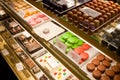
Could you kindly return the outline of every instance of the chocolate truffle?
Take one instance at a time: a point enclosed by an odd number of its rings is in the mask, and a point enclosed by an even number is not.
[[[95,69],[95,65],[92,63],[88,63],[87,66],[87,70],[91,72],[92,71]]]
[[[100,63],[101,62],[97,59],[93,59],[92,62],[95,66],[98,66]]]
[[[89,17],[88,20],[92,22],[94,19],[91,17]]]
[[[99,20],[100,20],[100,24],[103,24],[105,20],[104,18],[100,17]]]
[[[95,26],[99,26],[100,25],[100,21],[98,20],[94,20]]]
[[[98,70],[94,70],[92,73],[93,77],[97,79],[99,79],[101,76],[101,72]]]
[[[120,72],[120,68],[117,66],[115,65],[111,67],[111,71],[112,69],[115,73],[119,73]]]
[[[78,17],[80,17],[82,14],[82,12],[77,12]]]
[[[114,80],[120,80],[120,75],[115,75],[113,79]]]
[[[71,11],[67,13],[67,17],[69,18],[70,16],[70,19],[73,13]]]
[[[97,54],[97,59],[101,61],[103,61],[105,57],[103,54],[99,54],[98,56]]]
[[[77,13],[77,9],[73,9],[72,11],[74,15],[75,14]]]
[[[113,70],[106,70],[105,73],[107,75],[110,77],[114,77],[115,74]]]
[[[98,65],[97,69],[102,72],[104,72],[106,68],[103,64],[99,65]]]
[[[103,63],[102,64],[106,67],[108,67],[106,68],[110,67],[110,65],[111,65],[109,61],[105,60],[101,62]]]
[[[106,75],[102,75],[104,76],[101,76],[100,80],[110,80],[110,77]]]
[[[83,14],[83,17],[84,19],[88,17],[88,15],[87,14]]]

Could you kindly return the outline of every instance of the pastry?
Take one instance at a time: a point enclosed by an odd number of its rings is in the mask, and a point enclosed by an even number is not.
[[[99,79],[101,76],[101,72],[98,70],[94,70],[92,73],[93,77],[97,79]]]
[[[87,66],[87,70],[91,72],[92,71],[95,69],[95,65],[92,63],[88,63]]]
[[[107,75],[110,77],[114,77],[115,74],[113,70],[106,70],[105,73]]]
[[[97,59],[101,61],[103,61],[105,57],[103,54],[99,54],[98,56],[97,54]]]
[[[115,65],[111,67],[111,71],[112,70],[116,73],[120,73],[120,68],[117,66]]]
[[[81,47],[86,50],[88,50],[91,46],[85,43],[84,43]]]
[[[83,51],[80,55],[82,59],[83,60],[87,60],[89,57],[88,53],[84,52]]]
[[[84,49],[81,47],[77,47],[79,48],[75,48],[74,51],[80,55],[83,51],[84,53]]]
[[[101,76],[100,80],[110,80],[110,77],[106,75],[102,75],[104,76]]]
[[[97,59],[93,59],[92,62],[95,66],[98,66],[100,63],[101,62]]]
[[[120,80],[120,73],[119,75],[115,75],[113,79],[114,80]]]
[[[106,68],[110,67],[110,65],[111,65],[109,61],[105,60],[101,62],[103,63],[102,64],[106,67],[108,67]]]
[[[102,72],[104,72],[106,68],[103,64],[99,64],[101,65],[98,65],[97,69]]]

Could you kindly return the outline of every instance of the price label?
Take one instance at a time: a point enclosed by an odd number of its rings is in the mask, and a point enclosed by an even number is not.
[[[99,16],[103,14],[99,12],[88,7],[82,7],[84,8],[80,9],[83,13],[88,14],[88,15],[93,17],[94,18],[98,17]]]
[[[58,39],[56,39],[56,44],[55,45],[61,49],[61,50],[65,52],[67,47],[67,46]]]
[[[16,66],[17,70],[20,71],[24,69],[23,66],[24,65],[20,62],[21,63],[17,63]]]
[[[7,49],[3,49],[2,51],[1,49],[1,53],[5,56],[10,54],[9,53]]]
[[[72,58],[75,62],[79,63],[79,62],[81,59],[80,55],[78,55],[75,51],[71,50],[70,50],[68,54],[68,56]]]

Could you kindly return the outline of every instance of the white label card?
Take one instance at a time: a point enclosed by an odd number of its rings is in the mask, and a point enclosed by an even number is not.
[[[1,49],[1,53],[5,56],[10,54],[9,53],[7,49],[3,49],[2,51]]]
[[[55,45],[61,49],[61,50],[65,52],[67,47],[67,46],[58,39],[56,39],[56,44]]]
[[[92,17],[95,18],[103,14],[99,12],[88,7],[82,7],[84,8],[80,9],[83,13],[87,14]]]
[[[80,55],[79,55],[75,52],[76,51],[70,50],[68,54],[68,56],[72,58],[75,62],[79,63],[81,59]]]
[[[24,65],[20,62],[21,63],[17,63],[16,66],[17,70],[20,71],[24,69],[23,66]]]

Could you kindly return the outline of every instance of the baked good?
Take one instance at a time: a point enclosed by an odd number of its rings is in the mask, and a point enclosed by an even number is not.
[[[110,77],[114,77],[115,74],[113,70],[106,70],[105,73],[107,75]]]
[[[98,65],[97,69],[102,72],[104,72],[106,68],[103,64],[99,64],[101,65]]]
[[[95,65],[92,63],[88,63],[87,66],[87,70],[91,72],[92,71],[95,69]]]
[[[98,66],[100,63],[101,62],[97,59],[93,59],[92,62],[95,66]]]
[[[83,51],[80,55],[83,61],[84,60],[85,60],[89,58],[89,57],[88,53],[84,52]]]
[[[114,80],[120,80],[120,73],[119,75],[115,75],[113,79]]]
[[[42,75],[39,80],[49,80],[44,76],[46,75]]]
[[[94,70],[92,73],[93,77],[97,79],[99,79],[101,76],[101,72],[98,70]]]
[[[120,72],[120,68],[117,66],[115,65],[111,67],[111,71],[112,69],[115,73],[119,73]]]
[[[103,63],[102,64],[106,67],[108,67],[106,68],[110,67],[110,65],[111,65],[109,61],[105,60],[101,62]]]
[[[104,76],[101,76],[100,80],[110,80],[110,77],[106,75],[102,75]]]
[[[80,54],[85,51],[84,50],[82,47],[77,47],[79,48],[75,48],[74,51],[79,54]]]
[[[97,59],[101,61],[103,61],[105,57],[103,54],[99,54],[98,56],[97,54]]]
[[[90,47],[91,46],[85,43],[82,45],[82,47],[83,49],[88,50]]]

